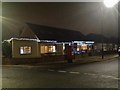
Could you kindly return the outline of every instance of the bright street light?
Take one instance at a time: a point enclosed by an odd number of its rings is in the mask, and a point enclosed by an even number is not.
[[[115,6],[119,1],[120,0],[104,0],[103,2],[106,7],[111,8]],[[102,15],[101,24],[101,35],[103,35],[103,7],[101,7],[101,17]],[[104,54],[103,45],[104,47],[103,42],[103,37],[102,40],[102,51],[101,49],[102,53],[102,59],[104,59]]]
[[[104,0],[104,3],[106,7],[110,8],[117,4],[119,1],[120,0]]]

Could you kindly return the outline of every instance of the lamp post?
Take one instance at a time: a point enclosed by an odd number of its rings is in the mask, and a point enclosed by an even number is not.
[[[120,0],[104,0],[104,2],[103,0],[104,4],[107,8],[111,8],[115,6],[119,1]],[[101,5],[101,31],[102,37],[103,35],[103,7]],[[103,45],[103,36],[101,41],[102,41],[102,59],[104,59],[104,55],[103,51],[104,53]]]

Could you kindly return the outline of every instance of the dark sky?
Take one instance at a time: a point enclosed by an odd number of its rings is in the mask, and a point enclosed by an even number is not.
[[[59,3],[51,2],[44,2],[46,3],[40,2],[35,2],[37,3],[29,2],[24,3],[16,2],[18,3],[6,2],[8,3],[3,3],[2,11],[3,15],[3,38],[10,37],[12,36],[10,35],[14,35],[18,34],[18,32],[26,22],[30,22],[32,23],[50,26],[56,27],[63,28],[80,31],[81,33],[86,34],[92,33],[101,34],[101,18],[102,16],[103,27],[103,31],[104,35],[108,37],[114,36],[116,37],[117,35],[118,29],[118,18],[117,9],[115,8],[107,8],[102,4],[104,3],[96,2],[76,2],[78,3],[70,2],[57,2]],[[103,7],[103,11],[101,13],[101,8],[99,7]],[[12,34],[9,34],[10,33]]]

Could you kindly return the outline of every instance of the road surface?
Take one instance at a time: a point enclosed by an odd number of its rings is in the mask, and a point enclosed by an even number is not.
[[[2,74],[2,82],[3,88],[118,88],[118,83],[119,79],[118,74],[118,60],[116,57],[116,59],[108,61],[98,62],[85,64],[75,65],[71,64],[63,65],[51,65],[43,66],[45,65],[39,66],[32,66],[26,65],[16,66],[18,65],[10,66],[3,66],[2,69],[3,73]]]

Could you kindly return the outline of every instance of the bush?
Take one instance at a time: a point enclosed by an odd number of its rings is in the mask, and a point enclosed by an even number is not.
[[[8,41],[3,41],[2,44],[2,52],[5,57],[12,57],[12,46],[10,42]]]

